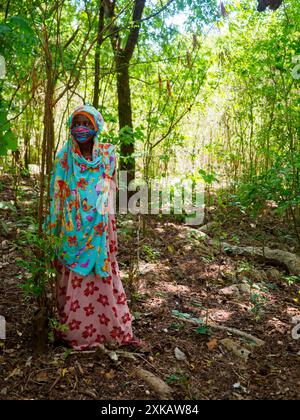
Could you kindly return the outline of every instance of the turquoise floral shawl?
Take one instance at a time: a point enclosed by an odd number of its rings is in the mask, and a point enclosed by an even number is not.
[[[94,268],[96,273],[105,278],[109,275],[108,271],[109,261],[106,241],[109,209],[108,205],[109,185],[113,177],[116,165],[115,149],[114,145],[100,142],[98,138],[104,123],[102,115],[92,105],[85,105],[78,108],[73,112],[68,121],[69,133],[68,141],[57,154],[54,164],[50,187],[50,210],[47,225],[52,234],[60,238],[57,254],[58,259],[71,270],[83,276],[88,275]],[[74,114],[82,111],[92,115],[96,124],[96,134],[94,138],[93,153],[93,161],[88,161],[82,156],[77,141],[71,136],[70,131]]]

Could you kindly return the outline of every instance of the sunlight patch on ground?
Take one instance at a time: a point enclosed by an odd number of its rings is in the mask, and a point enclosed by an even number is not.
[[[144,305],[144,307],[149,309],[152,308],[158,308],[162,306],[165,302],[165,299],[157,296],[158,297],[153,297],[147,301]]]
[[[268,320],[267,325],[268,323],[268,326],[272,327],[271,333],[272,332],[278,332],[282,334],[284,334],[288,331],[290,330],[290,326],[276,318],[271,318],[273,319]]]
[[[208,316],[209,318],[210,319],[216,322],[225,322],[231,319],[233,316],[235,312],[225,310],[216,308],[212,308],[214,309],[210,309],[201,311],[201,316],[205,317]]]
[[[190,287],[185,286],[180,284],[176,284],[168,282],[161,282],[160,284],[160,288],[165,291],[169,293],[177,293],[175,294],[184,293],[190,293],[191,291]]]
[[[296,315],[300,315],[300,308],[298,309],[294,307],[287,307],[285,311],[286,314],[287,312],[287,314],[292,316]]]
[[[287,307],[285,311],[285,312],[288,316],[292,318],[293,317],[299,315],[300,317],[300,309],[298,309],[294,307]]]
[[[162,264],[163,263],[149,263],[141,260],[139,263],[139,270],[142,275],[152,272],[155,274],[161,269],[163,271],[169,271],[170,269],[171,268],[167,266]]]

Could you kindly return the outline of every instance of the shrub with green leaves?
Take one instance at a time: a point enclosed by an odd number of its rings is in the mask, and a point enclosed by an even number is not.
[[[48,282],[54,278],[56,274],[56,271],[52,263],[55,257],[55,251],[59,245],[59,241],[58,238],[52,235],[46,235],[45,237],[41,237],[37,232],[27,231],[22,231],[18,243],[22,250],[23,258],[18,260],[18,264],[26,269],[27,275],[24,281],[20,285],[26,296],[31,295],[38,299],[44,294]]]
[[[286,216],[291,215],[296,229],[299,222],[295,216],[295,212],[299,211],[300,197],[300,153],[293,153],[287,152],[276,156],[274,163],[270,169],[260,174],[247,183],[241,184],[237,192],[237,196],[242,204],[252,211],[255,216],[265,209],[269,200],[275,202],[274,213]]]

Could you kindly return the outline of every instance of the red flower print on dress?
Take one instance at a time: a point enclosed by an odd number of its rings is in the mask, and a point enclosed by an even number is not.
[[[72,201],[69,201],[69,210],[70,212],[73,208],[74,206],[76,209],[77,205],[76,207],[76,202],[74,200],[70,200]],[[66,229],[69,231],[73,230],[72,222],[69,220],[67,224],[68,228]]]
[[[117,251],[116,245],[116,241],[114,240],[113,239],[110,243],[109,250],[110,248],[110,253],[113,253]]]
[[[116,318],[118,317],[117,312],[117,311],[116,307],[112,307],[112,309]]]
[[[102,277],[103,283],[107,284],[111,284],[112,278],[112,276],[108,276],[106,277]]]
[[[82,278],[75,276],[72,280],[72,285],[73,289],[80,288],[81,288],[81,283],[82,285],[83,278]]]
[[[70,188],[67,186],[65,181],[59,179],[58,181],[57,179],[58,188],[59,190],[57,194],[56,192],[56,196],[61,197],[63,197],[65,194],[68,198],[70,195]]]
[[[79,310],[80,308],[79,301],[77,300],[75,300],[75,301],[71,303],[70,311],[76,312],[78,308]]]
[[[80,178],[80,180],[76,182],[77,187],[83,190],[85,190],[88,184],[88,182],[84,179],[86,178]]]
[[[93,295],[95,291],[98,291],[99,289],[96,285],[95,287],[95,283],[92,281],[93,282],[89,282],[85,285],[87,286],[84,292],[84,293],[86,296]]]
[[[125,305],[126,301],[126,298],[125,293],[121,293],[121,295],[119,295],[117,300],[117,304],[121,304]]]
[[[100,222],[98,225],[94,226],[94,228],[95,234],[99,235],[103,235],[104,231],[104,226],[103,222]]]
[[[114,260],[111,264],[112,268],[112,273],[115,275],[117,275],[117,270],[116,263]]]
[[[111,220],[112,224],[112,227],[113,231],[116,231],[116,223],[115,219],[113,219]]]
[[[106,339],[107,338],[103,335],[97,335],[96,340],[95,338],[95,342],[102,344],[105,343]]]
[[[78,321],[74,319],[71,321],[72,322],[68,324],[71,331],[76,330],[74,329],[79,329],[81,322],[82,321]]]
[[[119,292],[118,289],[114,287],[113,289],[113,293],[116,294],[120,293]]]
[[[86,313],[86,315],[87,317],[94,314],[94,309],[95,309],[93,305],[92,304],[91,302],[87,307],[84,307],[84,309]]]
[[[87,166],[81,163],[78,163],[75,159],[75,163],[78,167],[79,165],[80,171],[82,174],[87,168]]]
[[[71,299],[71,296],[66,296],[65,299],[66,303],[67,302]]]
[[[81,164],[79,165],[80,169],[80,172],[83,173],[87,168],[87,166],[83,164]]]
[[[69,169],[68,160],[67,156],[68,158],[68,154],[69,153],[65,152],[62,159],[61,158],[60,163],[63,169],[65,169],[67,172]]]
[[[99,320],[101,324],[105,324],[107,327],[109,320],[110,322],[110,319],[106,317],[104,313],[100,314],[102,315],[98,315]]]
[[[70,247],[74,246],[75,248],[77,245],[77,241],[76,236],[68,236],[68,243]]]
[[[124,331],[120,328],[122,327],[115,327],[117,326],[113,327],[113,330],[111,330],[110,335],[113,338],[120,338],[124,335]]]
[[[88,325],[90,326],[85,326],[85,330],[82,334],[82,337],[85,338],[92,337],[93,335],[96,331],[96,329],[93,324]]]
[[[109,303],[107,295],[104,295],[100,294],[98,299],[96,300],[104,306],[107,306],[105,305],[109,306]]]
[[[123,315],[122,318],[124,324],[128,323],[127,322],[131,320],[130,314],[128,313],[127,313]]]
[[[78,345],[78,341],[76,340],[70,340],[69,343],[71,347],[79,346]]]
[[[90,210],[93,206],[88,204],[87,198],[84,198],[82,204],[83,210],[86,212]]]

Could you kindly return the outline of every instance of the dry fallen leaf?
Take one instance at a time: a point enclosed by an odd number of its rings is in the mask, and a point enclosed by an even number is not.
[[[222,340],[221,339],[221,344],[236,355],[241,358],[247,361],[251,353],[250,351],[240,346],[240,344],[232,339],[227,338]]]
[[[170,253],[174,253],[174,247],[172,245],[168,245],[167,248]]]
[[[212,338],[207,344],[208,350],[211,351],[212,351],[217,347],[218,343],[217,339],[216,338]]]
[[[176,359],[182,361],[186,360],[186,356],[185,353],[183,353],[177,346],[174,350],[174,352]]]
[[[110,371],[105,373],[105,377],[108,379],[113,379],[115,376],[115,372],[112,368]]]
[[[25,366],[26,367],[31,367],[32,361],[32,356],[29,356],[27,359]]]
[[[47,371],[43,371],[39,372],[35,377],[35,380],[38,382],[48,382],[48,375]]]

